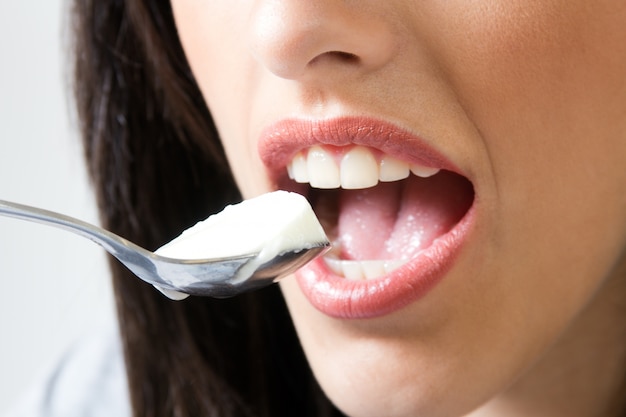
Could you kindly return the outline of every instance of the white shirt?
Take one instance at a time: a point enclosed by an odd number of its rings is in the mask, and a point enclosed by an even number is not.
[[[95,329],[70,348],[20,400],[5,417],[131,417],[122,350],[116,325],[109,325]]]

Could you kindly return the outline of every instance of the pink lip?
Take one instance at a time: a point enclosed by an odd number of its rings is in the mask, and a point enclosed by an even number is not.
[[[468,235],[474,218],[474,205],[449,232],[438,238],[418,255],[400,268],[381,278],[361,281],[351,281],[332,273],[320,257],[298,271],[296,275],[300,288],[312,305],[325,314],[333,317],[349,319],[372,318],[389,314],[424,297],[445,275],[452,266]],[[299,150],[320,144],[339,146],[358,144],[374,148],[405,161],[461,173],[457,168],[422,139],[390,123],[368,118],[345,117],[336,119],[317,121],[294,119],[280,121],[264,130],[259,140],[259,154],[274,181],[281,182],[285,179],[286,166]]]

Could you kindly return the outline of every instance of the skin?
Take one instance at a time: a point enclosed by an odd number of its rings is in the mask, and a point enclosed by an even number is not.
[[[475,225],[457,261],[439,285],[424,298],[392,314],[370,320],[341,320],[326,316],[311,306],[293,279],[283,280],[282,288],[310,364],[328,397],[349,416],[608,416],[613,400],[619,397],[625,370],[623,308],[626,225],[626,29],[626,6],[622,0],[456,1],[298,0],[230,1],[171,0],[183,46],[220,133],[234,174],[246,198],[273,190],[256,148],[261,129],[286,117],[326,118],[345,115],[365,115],[385,119],[417,133],[454,162],[475,185]]]

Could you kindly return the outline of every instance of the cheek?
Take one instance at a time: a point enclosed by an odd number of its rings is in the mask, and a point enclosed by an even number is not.
[[[493,176],[496,180],[494,196],[509,229],[501,232],[501,246],[515,245],[531,258],[541,260],[546,254],[574,248],[580,254],[596,242],[607,251],[598,255],[606,265],[622,245],[626,215],[626,172],[622,168],[626,162],[626,57],[626,11],[613,0],[593,2],[552,0],[532,3],[514,1],[502,2],[450,2],[447,7],[456,11],[447,14],[452,48],[441,48],[438,57],[465,110],[479,131],[492,163]]]
[[[206,103],[210,110],[235,177],[244,197],[250,198],[269,190],[269,184],[261,174],[263,166],[258,156],[255,145],[250,138],[250,116],[255,90],[253,83],[256,78],[248,50],[246,38],[246,14],[235,7],[237,2],[221,1],[208,2],[189,0],[173,0],[172,5],[180,39],[188,61]]]
[[[530,4],[513,0],[505,2],[461,1],[447,2],[431,20],[445,23],[445,29],[433,27],[429,28],[437,58],[464,107],[481,132],[506,126],[523,130],[529,119],[545,125],[534,127],[545,129],[550,126],[557,126],[564,121],[553,116],[568,115],[570,124],[584,116],[599,126],[607,114],[620,112],[623,117],[626,62],[626,31],[623,23],[626,19],[626,10],[610,11],[611,5],[616,8],[616,0],[601,0],[590,5],[582,1],[547,0]],[[614,106],[616,99],[621,101],[618,106]],[[437,38],[446,40],[437,44]],[[497,141],[508,140],[503,136]]]
[[[233,22],[230,30],[238,30],[234,27],[238,19],[220,8],[221,2],[204,2],[189,0],[173,0],[172,5],[180,40],[192,71],[206,102],[218,125],[230,125],[234,116],[232,109],[240,99],[241,91],[241,83],[234,81],[242,79],[241,69],[240,54],[233,52],[241,49],[229,33],[226,26],[222,22]]]

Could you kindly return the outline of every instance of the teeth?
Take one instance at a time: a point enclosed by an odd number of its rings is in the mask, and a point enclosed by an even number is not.
[[[428,167],[417,165],[412,165],[410,168],[411,172],[415,175],[423,178],[427,178],[432,176],[436,174],[440,171],[438,168]]]
[[[387,155],[385,155],[380,162],[380,170],[379,177],[380,181],[387,182],[397,181],[408,177],[410,173],[409,165],[404,162]]]
[[[412,173],[417,176],[425,178],[432,176],[438,173],[441,169],[414,164],[414,166],[388,155],[383,155],[378,162],[371,150],[362,146],[355,146],[342,157],[338,164],[333,153],[326,150],[320,146],[313,146],[306,152],[298,152],[287,168],[288,173],[290,178],[299,183],[310,183],[311,187],[326,189],[342,188],[347,189],[362,189],[375,186],[379,181],[384,182],[398,181],[408,177]]]
[[[407,261],[397,260],[369,260],[363,261],[345,260],[341,260],[325,256],[324,260],[326,264],[332,272],[349,280],[365,280],[379,278],[389,273],[403,265]]]
[[[294,158],[289,166],[290,168],[288,169],[290,178],[300,183],[309,183],[309,178],[307,166],[307,162],[305,157],[302,153],[298,153]]]
[[[340,184],[339,168],[335,162],[332,155],[319,146],[315,146],[309,149],[307,160],[307,167],[310,186],[318,188],[327,189],[338,188]]]
[[[361,189],[375,186],[378,182],[379,176],[379,169],[375,158],[365,147],[356,146],[343,156],[340,166],[340,182],[343,189]]]

